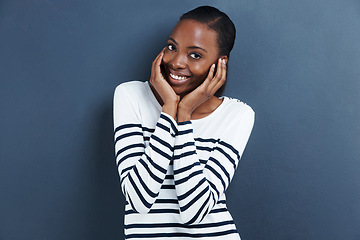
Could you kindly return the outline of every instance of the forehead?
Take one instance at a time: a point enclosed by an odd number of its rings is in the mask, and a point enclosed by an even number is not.
[[[213,49],[218,49],[217,38],[217,33],[213,30],[209,28],[206,24],[201,23],[194,20],[187,19],[185,20],[181,20],[174,28],[170,37],[174,39],[180,45],[184,45],[184,47],[189,46],[197,46],[206,49],[207,51]]]

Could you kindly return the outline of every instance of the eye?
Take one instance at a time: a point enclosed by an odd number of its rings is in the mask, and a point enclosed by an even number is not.
[[[175,46],[173,44],[169,43],[167,46],[167,49],[170,51],[174,51],[175,50]]]
[[[200,59],[202,56],[198,53],[191,53],[189,56],[194,59]]]

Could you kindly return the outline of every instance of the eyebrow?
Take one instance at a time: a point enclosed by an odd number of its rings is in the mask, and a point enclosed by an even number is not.
[[[200,49],[204,51],[204,52],[208,52],[206,50],[200,47],[196,46],[191,46],[187,48],[192,49]],[[169,40],[170,40],[176,44],[177,46],[178,44],[173,38],[169,38]]]

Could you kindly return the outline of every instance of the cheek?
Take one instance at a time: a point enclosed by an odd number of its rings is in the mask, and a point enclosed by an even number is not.
[[[202,65],[197,65],[193,66],[193,74],[198,76],[201,77],[205,78],[207,75],[211,65],[210,66],[204,65],[206,66]]]
[[[168,64],[170,62],[171,58],[170,54],[166,53],[166,51],[165,51],[162,61],[164,64]]]

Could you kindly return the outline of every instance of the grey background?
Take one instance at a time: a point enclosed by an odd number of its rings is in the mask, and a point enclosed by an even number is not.
[[[248,103],[256,111],[256,121],[253,132],[236,175],[228,192],[228,204],[243,239],[247,240],[360,239],[360,99],[360,2],[356,0],[287,0],[160,1],[32,0],[1,0],[0,5],[0,234],[0,240],[41,239],[97,239],[122,239],[123,209],[124,200],[120,192],[114,157],[112,129],[112,97],[114,88],[121,82],[132,80],[147,80],[150,75],[151,62],[166,43],[167,38],[180,15],[197,6],[207,4],[220,8],[232,18],[238,30],[236,45],[231,56],[226,95],[238,98]]]

